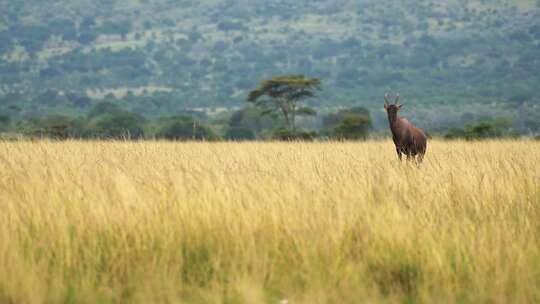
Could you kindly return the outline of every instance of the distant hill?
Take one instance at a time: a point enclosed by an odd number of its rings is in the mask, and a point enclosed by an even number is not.
[[[372,108],[380,106],[382,94],[387,90],[400,91],[406,102],[428,122],[444,120],[439,114],[443,110],[452,121],[466,114],[483,115],[516,114],[524,108],[540,105],[540,98],[536,92],[540,79],[540,1],[480,0],[423,1],[339,0],[310,1],[216,0],[195,1],[187,0],[19,0],[0,2],[0,110],[15,106],[28,115],[50,112],[77,113],[84,111],[99,99],[112,100],[136,112],[154,116],[187,108],[243,106],[247,91],[264,78],[285,73],[300,73],[323,79],[324,87],[321,96],[311,103],[324,107],[362,104]]]

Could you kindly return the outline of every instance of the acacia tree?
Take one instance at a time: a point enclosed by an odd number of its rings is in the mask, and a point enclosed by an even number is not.
[[[320,90],[321,81],[316,78],[307,78],[302,75],[285,75],[275,77],[271,79],[261,81],[256,89],[250,92],[247,100],[262,109],[262,115],[276,113],[280,113],[283,117],[289,130],[295,133],[295,120],[297,115],[308,115],[313,116],[317,113],[311,108],[299,105],[301,101],[308,98],[315,97],[314,90]]]

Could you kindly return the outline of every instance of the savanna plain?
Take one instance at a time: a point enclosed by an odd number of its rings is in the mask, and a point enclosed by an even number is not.
[[[0,303],[404,303],[513,303],[540,302],[540,141],[521,140],[469,142],[432,140],[428,145],[428,153],[421,167],[398,161],[391,141],[288,143],[209,143],[69,141],[0,142]]]

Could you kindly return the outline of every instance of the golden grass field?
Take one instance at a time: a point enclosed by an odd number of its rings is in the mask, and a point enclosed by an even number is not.
[[[406,302],[443,303],[523,303],[540,302],[540,142],[522,140],[476,142],[430,141],[425,163],[420,168],[397,161],[391,141],[300,143],[183,143],[161,142],[0,142],[0,303],[399,303]]]

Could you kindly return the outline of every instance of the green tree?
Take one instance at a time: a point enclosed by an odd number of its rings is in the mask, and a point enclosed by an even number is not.
[[[321,81],[316,78],[306,78],[302,75],[285,75],[262,81],[257,88],[249,93],[248,102],[253,103],[263,111],[262,114],[280,113],[284,119],[288,129],[294,133],[296,130],[295,121],[296,115],[316,115],[315,111],[308,107],[303,107],[299,104],[305,99],[315,97],[314,90],[320,90]]]
[[[4,113],[0,113],[0,132],[6,131],[9,127],[11,120],[9,114]]]
[[[209,127],[189,116],[181,116],[163,118],[159,121],[160,126],[158,131],[155,137],[173,140],[215,140],[219,138]]]
[[[473,124],[465,126],[465,129],[459,128],[450,128],[444,137],[447,139],[454,139],[463,138],[469,140],[474,140],[494,138],[499,138],[511,136],[510,128],[512,124],[510,119],[504,118],[497,118],[492,120],[487,121],[483,121]]]
[[[18,121],[15,125],[14,130],[18,133],[33,137],[46,137],[56,139],[64,140],[68,138],[79,137],[83,126],[83,120],[63,115],[49,115],[41,118],[31,118]]]
[[[502,129],[497,127],[494,123],[488,122],[481,122],[473,125],[466,129],[466,139],[476,139],[493,138],[502,137],[503,133]]]
[[[122,111],[119,106],[113,103],[109,102],[103,102],[96,104],[89,112],[87,116],[88,119],[92,119],[99,116],[106,114],[116,114],[122,112]]]
[[[364,139],[367,137],[369,130],[371,121],[367,116],[359,114],[346,114],[343,119],[334,129],[334,136],[340,139]]]
[[[263,115],[261,109],[254,107],[247,107],[237,111],[233,113],[228,122],[229,128],[234,129],[241,130],[239,129],[249,130],[255,134],[257,134],[265,130],[271,130],[275,128],[278,123],[277,119],[271,115]]]
[[[256,136],[253,130],[243,127],[229,127],[224,135],[225,139],[232,140],[255,140]]]
[[[341,139],[365,139],[372,127],[372,121],[369,110],[363,107],[360,106],[351,108],[338,111],[340,112],[330,114],[323,117],[322,124],[323,133],[327,135]]]
[[[114,139],[134,139],[144,137],[144,127],[145,119],[141,116],[137,114],[125,111],[118,111],[120,112],[107,113],[93,117],[86,126],[84,133],[85,137],[93,138]]]
[[[77,137],[81,136],[81,131],[83,123],[81,119],[79,119],[63,115],[49,115],[41,120],[41,124],[45,132],[45,135],[51,138],[63,140],[70,138]]]

